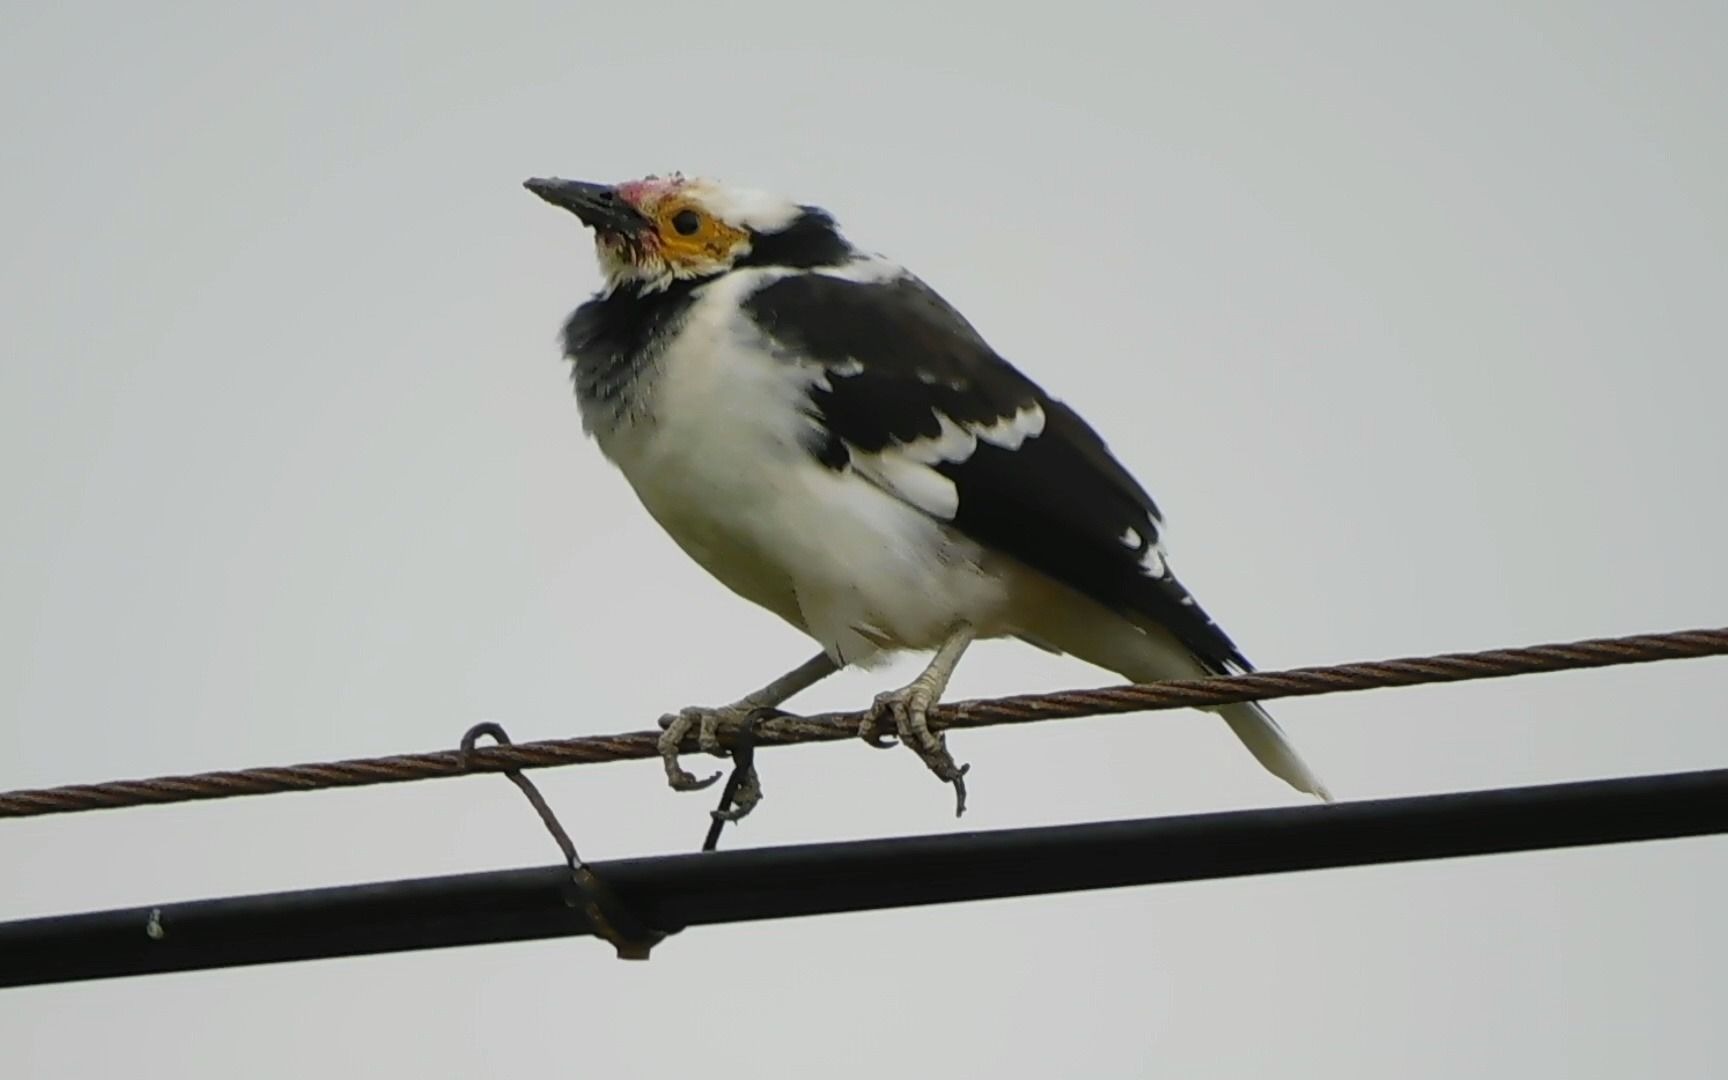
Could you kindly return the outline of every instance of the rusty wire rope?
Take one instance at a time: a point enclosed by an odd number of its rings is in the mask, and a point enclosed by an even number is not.
[[[1094,715],[1184,708],[1382,688],[1454,682],[1728,654],[1728,628],[1714,628],[1249,674],[955,702],[931,710],[932,730],[959,729]],[[361,786],[520,769],[656,758],[659,732],[653,730],[527,742],[462,751],[454,750],[24,790],[0,793],[0,819],[285,792]],[[850,739],[856,735],[863,712],[765,718],[754,726],[757,747]],[[722,726],[721,742],[730,744],[737,725]],[[692,737],[684,750],[696,750]]]

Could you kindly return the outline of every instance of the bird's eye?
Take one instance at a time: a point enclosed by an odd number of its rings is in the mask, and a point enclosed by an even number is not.
[[[677,212],[671,219],[672,226],[680,235],[689,236],[695,234],[701,226],[701,215],[696,211],[688,207]]]

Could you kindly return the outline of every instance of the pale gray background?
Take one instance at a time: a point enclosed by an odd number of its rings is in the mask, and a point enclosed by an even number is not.
[[[1090,416],[1171,513],[1175,565],[1260,664],[1278,666],[1728,623],[1722,484],[1728,242],[1727,18],[1721,4],[1046,5],[1038,12],[912,4],[12,4],[0,20],[0,788],[434,748],[488,717],[522,738],[640,728],[671,706],[726,699],[808,654],[804,640],[710,582],[665,540],[581,434],[553,335],[596,280],[585,232],[517,187],[533,173],[615,179],[680,168],[774,188],[832,207],[860,241],[913,264],[1017,363]],[[1707,1077],[1728,1050],[1728,844],[1702,840],[902,911],[687,933],[646,965],[622,965],[587,940],[0,992],[0,1074],[17,1077],[632,1076]],[[0,917],[552,861],[548,840],[503,779],[0,823]],[[1287,703],[1275,710],[1337,792],[1355,798],[1728,764],[1724,663],[1706,662]],[[1291,803],[1209,717],[1169,713],[956,736],[973,769],[973,828]],[[948,794],[909,756],[841,746],[769,754],[766,802],[731,845],[953,830]],[[691,849],[711,796],[674,797],[649,763],[541,774],[589,858]],[[1110,682],[1083,665],[1000,644],[978,649],[953,686],[963,696]],[[807,704],[856,707],[911,668],[825,685]]]

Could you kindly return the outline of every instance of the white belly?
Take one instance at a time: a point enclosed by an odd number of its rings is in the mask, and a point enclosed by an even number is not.
[[[820,371],[799,372],[793,361],[769,356],[755,347],[755,331],[722,295],[699,301],[685,330],[661,359],[660,370],[636,419],[594,430],[603,452],[618,465],[650,513],[690,556],[728,587],[808,633],[841,663],[858,663],[881,649],[935,648],[957,621],[969,621],[988,637],[999,631],[1007,601],[1003,584],[979,546],[850,470],[834,471],[815,459],[808,447],[815,422],[803,411],[805,388]]]

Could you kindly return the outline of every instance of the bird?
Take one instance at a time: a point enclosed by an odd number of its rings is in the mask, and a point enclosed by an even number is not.
[[[877,695],[858,734],[879,746],[885,726],[955,790],[963,812],[965,772],[927,721],[965,651],[977,640],[1014,639],[1143,682],[1254,671],[1246,656],[1172,573],[1163,512],[1090,424],[1006,360],[965,317],[924,281],[887,256],[853,245],[830,211],[769,191],[673,172],[613,183],[536,176],[523,186],[591,229],[602,286],[566,320],[561,334],[583,429],[626,480],[647,512],[687,555],[732,592],[776,615],[821,646],[810,660],[728,705],[687,707],[663,717],[660,748],[671,787],[687,791],[707,785],[678,764],[679,749],[694,727],[700,749],[722,757],[721,726],[774,707],[843,667],[871,668],[902,653],[931,654],[926,666],[906,685]],[[1263,767],[1298,791],[1330,802],[1331,794],[1262,705],[1248,702],[1213,708]]]

